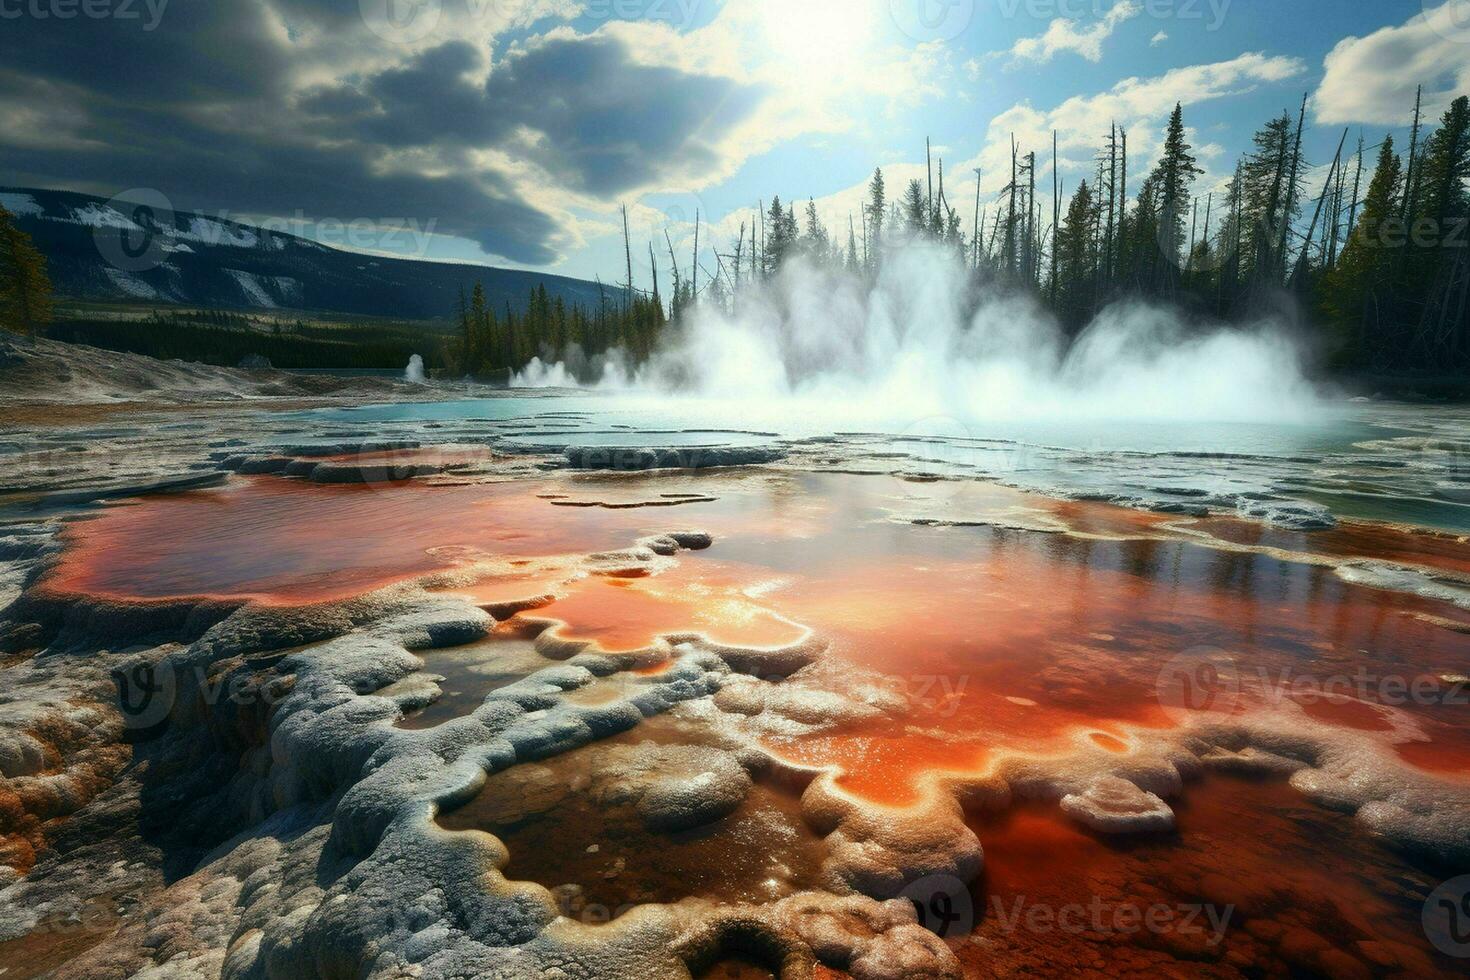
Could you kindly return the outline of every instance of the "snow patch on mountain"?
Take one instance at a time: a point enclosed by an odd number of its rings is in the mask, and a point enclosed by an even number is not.
[[[0,206],[15,215],[41,215],[44,210],[31,195],[16,193],[0,193]]]
[[[96,204],[89,204],[85,207],[72,209],[73,222],[96,228],[110,227],[132,231],[143,232],[142,227],[113,208]]]
[[[282,302],[289,304],[299,302],[303,294],[301,281],[288,277],[275,277],[263,276],[239,270],[226,268],[222,270],[231,276],[240,288],[250,306],[266,308],[278,308]]]
[[[102,269],[110,282],[118,289],[130,297],[142,299],[159,299],[160,295],[156,289],[144,280],[111,266],[106,266]]]
[[[245,248],[255,248],[260,244],[259,239],[255,234],[241,227],[232,227],[215,220],[196,215],[191,217],[188,231],[173,230],[172,234],[176,239],[214,246],[225,246]]]

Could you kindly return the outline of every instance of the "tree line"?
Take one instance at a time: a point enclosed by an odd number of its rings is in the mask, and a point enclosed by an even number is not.
[[[673,279],[666,297],[660,287],[654,243],[648,243],[651,289],[636,282],[626,208],[623,212],[626,279],[601,289],[596,306],[567,305],[538,284],[522,308],[492,308],[479,285],[458,300],[455,336],[443,353],[445,363],[464,374],[493,375],[521,368],[533,358],[568,361],[590,374],[598,356],[615,350],[633,363],[647,357],[696,303],[732,309],[746,288],[769,278],[798,257],[822,267],[873,278],[896,245],[917,242],[952,249],[977,284],[1029,293],[1050,309],[1073,337],[1107,304],[1132,297],[1171,303],[1204,319],[1247,322],[1281,309],[1307,311],[1334,368],[1358,372],[1464,372],[1470,362],[1470,98],[1456,98],[1436,122],[1425,119],[1417,98],[1406,148],[1387,135],[1372,147],[1345,129],[1319,186],[1310,191],[1303,145],[1307,100],[1262,125],[1221,193],[1194,188],[1202,172],[1187,138],[1182,105],[1170,115],[1160,155],[1132,194],[1127,129],[1111,126],[1088,174],[1067,194],[1058,171],[1057,134],[1053,133],[1049,216],[1037,192],[1038,157],[1012,143],[1007,182],[993,201],[983,201],[976,171],[974,213],[963,216],[949,199],[942,162],[892,196],[881,169],[875,170],[859,214],[849,216],[845,235],[825,227],[811,198],[800,210],[776,197],[751,212],[728,247],[700,249],[701,219],[696,212],[693,251],[682,269],[669,234],[663,235]],[[52,317],[44,259],[0,207],[0,325],[20,333],[37,333]]]
[[[916,242],[953,249],[978,285],[1031,293],[1073,337],[1108,304],[1134,297],[1173,304],[1203,320],[1253,322],[1272,312],[1306,312],[1332,368],[1358,373],[1470,371],[1470,99],[1459,97],[1431,127],[1417,99],[1406,151],[1387,134],[1377,145],[1349,147],[1345,128],[1319,188],[1309,190],[1310,165],[1302,150],[1308,100],[1262,125],[1222,191],[1201,193],[1194,187],[1203,172],[1189,143],[1181,104],[1172,110],[1158,160],[1137,183],[1129,171],[1128,132],[1116,125],[1109,128],[1090,172],[1068,195],[1058,172],[1057,135],[1053,133],[1050,207],[1037,195],[1038,155],[1012,144],[1007,182],[993,201],[983,202],[976,171],[974,213],[964,215],[949,201],[942,162],[892,196],[881,168],[874,171],[860,214],[849,217],[845,235],[824,226],[810,198],[801,213],[777,197],[753,210],[726,251],[713,249],[714,269],[701,266],[697,240],[693,272],[706,275],[700,286],[683,277],[665,316],[656,281],[651,294],[638,291],[629,255],[624,292],[659,307],[651,314],[626,305],[598,313],[599,324],[633,318],[638,327],[614,326],[589,335],[598,351],[631,334],[626,353],[636,360],[654,348],[658,335],[696,301],[732,308],[744,287],[770,277],[796,257],[873,278],[895,246]],[[539,353],[555,355],[558,331],[529,334],[552,342]],[[536,350],[534,341],[511,359]]]

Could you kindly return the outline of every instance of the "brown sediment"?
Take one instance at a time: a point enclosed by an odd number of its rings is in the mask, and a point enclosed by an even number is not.
[[[1117,976],[1124,973],[1206,976],[1367,975],[1374,973],[1426,976],[1457,976],[1456,963],[1436,954],[1419,927],[1421,906],[1444,872],[1413,867],[1362,830],[1309,803],[1285,783],[1216,776],[1194,786],[1177,808],[1177,828],[1172,834],[1124,842],[1102,839],[1064,820],[1049,808],[1023,806],[975,825],[987,852],[975,940],[957,947],[966,967],[996,977],[1031,972],[1043,964],[1047,973]],[[1222,934],[1212,928],[1207,909],[1226,924]],[[1146,927],[1144,914],[1156,907],[1155,928]]]
[[[1394,725],[1383,709],[1368,702],[1349,697],[1313,696],[1297,700],[1303,711],[1308,717],[1334,726],[1367,732],[1386,732],[1394,730]]]
[[[689,733],[664,720],[653,719],[637,729],[538,764],[519,766],[490,777],[474,801],[439,817],[444,829],[489,831],[507,845],[511,859],[502,872],[512,881],[534,881],[552,890],[567,916],[591,924],[614,919],[641,904],[666,904],[692,897],[736,904],[769,902],[818,884],[825,848],[801,818],[799,799],[788,791],[758,779],[735,812],[703,826],[668,833],[651,829],[632,804],[619,764],[642,745],[686,745]]]
[[[777,974],[767,967],[743,960],[722,960],[696,976],[696,980],[778,980]],[[835,971],[828,971],[828,976],[836,976]]]
[[[1188,525],[1189,529],[1231,544],[1291,553],[1312,554],[1338,558],[1369,558],[1470,576],[1470,537],[1391,524],[1344,520],[1334,528],[1310,531],[1295,531],[1239,518],[1215,516],[1196,520]]]
[[[122,924],[106,898],[99,898],[83,906],[75,917],[64,919],[45,919],[20,938],[0,942],[0,976],[8,980],[30,980],[45,976],[60,976],[59,971],[70,962],[113,936]]]
[[[1412,741],[1396,744],[1394,748],[1399,757],[1419,769],[1464,780],[1470,780],[1470,747],[1465,744],[1459,733],[1439,733],[1430,728],[1431,741]]]

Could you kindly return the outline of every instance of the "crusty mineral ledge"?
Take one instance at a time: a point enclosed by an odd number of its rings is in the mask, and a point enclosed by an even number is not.
[[[821,963],[866,978],[957,975],[951,950],[916,924],[911,904],[894,898],[922,877],[973,880],[984,864],[981,846],[962,812],[1007,807],[1014,799],[1051,800],[1077,819],[1104,831],[1160,831],[1186,782],[1207,768],[1282,773],[1315,801],[1348,812],[1388,841],[1470,868],[1470,796],[1462,783],[1411,770],[1376,741],[1284,711],[1144,736],[1127,756],[1096,747],[1060,757],[1007,756],[983,774],[936,777],[918,807],[880,808],[841,790],[832,772],[803,771],[751,752],[764,736],[821,732],[840,722],[904,712],[900,699],[824,688],[809,671],[820,650],[804,646],[775,652],[714,646],[693,635],[671,637],[650,655],[669,663],[604,699],[579,695],[651,658],[579,648],[555,651],[567,659],[489,694],[474,711],[428,730],[407,730],[394,724],[431,697],[419,652],[479,641],[492,626],[491,616],[471,605],[407,585],[349,602],[292,609],[248,606],[222,611],[189,646],[162,646],[124,656],[108,653],[110,609],[74,610],[61,626],[75,652],[61,670],[54,653],[9,664],[7,671],[40,671],[73,709],[76,677],[110,685],[109,670],[143,662],[178,685],[167,716],[133,734],[137,772],[106,771],[95,791],[112,823],[90,829],[130,840],[119,828],[139,822],[159,872],[129,871],[119,851],[43,853],[30,876],[0,891],[0,937],[15,936],[79,903],[78,889],[113,885],[130,895],[130,910],[117,931],[67,967],[69,976],[114,977],[158,966],[165,975],[255,978],[341,976],[683,976],[729,956],[744,955],[801,978]],[[547,888],[505,878],[506,846],[488,833],[448,833],[434,818],[485,789],[488,775],[592,745],[666,712],[716,733],[698,752],[652,756],[650,765],[712,773],[709,794],[645,774],[636,803],[654,830],[713,820],[749,787],[754,768],[801,790],[801,816],[822,841],[820,889],[762,904],[717,905],[698,899],[639,907],[607,924],[569,919]],[[6,731],[15,765],[84,766],[87,739],[47,736],[52,720]],[[654,562],[708,540],[691,534],[660,537],[593,560],[611,566]],[[242,701],[212,701],[207,692],[222,682],[251,694]],[[90,728],[99,752],[121,741],[104,726]],[[93,876],[104,855],[125,871]],[[158,629],[201,627],[188,617]]]

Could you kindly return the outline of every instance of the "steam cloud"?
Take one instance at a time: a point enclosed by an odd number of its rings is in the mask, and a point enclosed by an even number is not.
[[[558,364],[535,359],[514,380],[519,387],[582,387],[576,378],[597,377],[593,389],[686,395],[738,403],[754,411],[800,412],[880,425],[936,415],[964,420],[1122,420],[1300,422],[1315,416],[1319,400],[1301,372],[1300,351],[1281,324],[1206,328],[1188,325],[1171,309],[1126,302],[1106,309],[1069,345],[1054,318],[1028,297],[972,287],[961,263],[948,248],[912,246],[891,253],[875,285],[847,273],[793,261],[773,281],[742,291],[733,313],[701,305],[646,363],[634,368],[619,350],[590,365],[574,350]]]
[[[425,371],[423,358],[419,355],[413,354],[405,370],[405,381],[412,383],[425,383]]]

